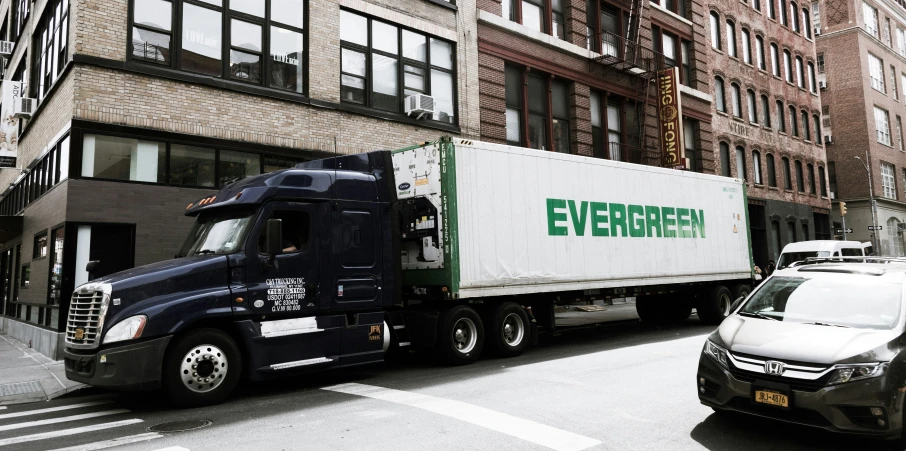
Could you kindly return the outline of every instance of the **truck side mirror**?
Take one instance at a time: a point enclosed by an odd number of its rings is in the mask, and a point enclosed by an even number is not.
[[[94,261],[89,261],[86,265],[86,272],[88,273],[89,279],[90,280],[94,279],[93,275],[96,271],[100,265],[100,261],[96,260],[92,260]]]
[[[272,258],[282,253],[283,248],[282,229],[282,219],[268,219],[266,226],[266,242],[265,244],[266,252],[270,258]]]

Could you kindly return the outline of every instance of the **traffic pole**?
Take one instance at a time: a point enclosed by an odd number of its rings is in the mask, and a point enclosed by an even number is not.
[[[844,241],[847,241],[846,226],[845,220],[845,216],[842,216],[842,220],[843,234]]]

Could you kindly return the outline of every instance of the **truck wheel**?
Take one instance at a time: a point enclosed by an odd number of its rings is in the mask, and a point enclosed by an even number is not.
[[[441,322],[439,342],[441,356],[446,363],[453,365],[461,365],[473,363],[480,356],[484,343],[484,333],[483,324],[477,312],[469,306],[455,306],[444,313]]]
[[[192,331],[176,339],[167,352],[163,366],[162,384],[165,391],[172,402],[184,406],[203,406],[222,402],[232,391],[238,383],[242,367],[241,355],[235,342],[226,334],[219,330],[207,328]]]
[[[743,298],[748,297],[752,289],[751,287],[745,284],[738,284],[733,287],[733,299],[734,301],[742,296]]]
[[[718,324],[730,314],[730,309],[734,299],[729,289],[722,285],[715,285],[705,295],[701,297],[699,305],[697,307],[698,315],[703,322],[710,324]]]
[[[525,310],[521,305],[511,302],[505,302],[495,309],[488,325],[487,337],[496,354],[505,357],[513,357],[521,355],[530,341],[531,336],[529,319]]]
[[[656,296],[639,296],[636,300],[636,310],[639,317],[642,322],[649,325],[658,325],[663,324],[665,320],[665,316],[663,308],[663,303],[664,299],[660,296],[654,295]]]

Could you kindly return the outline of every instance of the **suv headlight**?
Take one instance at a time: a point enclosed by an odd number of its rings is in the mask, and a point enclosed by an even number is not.
[[[146,315],[137,315],[125,319],[116,324],[108,331],[104,337],[103,342],[105,344],[121,341],[135,339],[140,337],[147,320]]]
[[[717,361],[722,367],[728,368],[727,351],[709,340],[707,340],[704,348],[703,352],[711,357]]]
[[[840,384],[860,380],[878,377],[884,374],[887,366],[887,363],[873,363],[869,364],[843,365],[837,365],[834,373],[827,385]]]

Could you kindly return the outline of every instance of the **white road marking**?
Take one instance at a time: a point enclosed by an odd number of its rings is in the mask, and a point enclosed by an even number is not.
[[[485,408],[457,401],[409,392],[355,383],[348,383],[321,388],[325,390],[387,401],[418,408],[490,429],[558,451],[578,451],[601,444],[601,441]]]
[[[53,450],[54,451],[91,451],[100,450],[123,445],[148,441],[159,438],[161,438],[165,435],[155,432],[147,433],[127,436],[104,441],[91,443]]]
[[[57,407],[41,409],[5,414],[0,415],[0,420],[11,418],[34,415],[51,412],[94,406],[114,402],[109,400],[107,401],[102,401],[88,402]]]
[[[32,427],[87,419],[130,412],[128,409],[115,409],[113,410],[103,411],[57,418],[18,423],[2,426],[0,426],[0,431],[4,431]]]
[[[8,408],[5,406],[0,406],[0,410],[4,410]]]
[[[34,441],[73,435],[107,429],[144,422],[140,419],[131,419],[115,422],[98,424],[83,427],[67,429],[16,437],[5,439],[0,439],[0,446],[15,444]]]
[[[153,451],[191,451],[188,449],[183,447],[177,446],[173,446],[171,447],[163,448]]]

